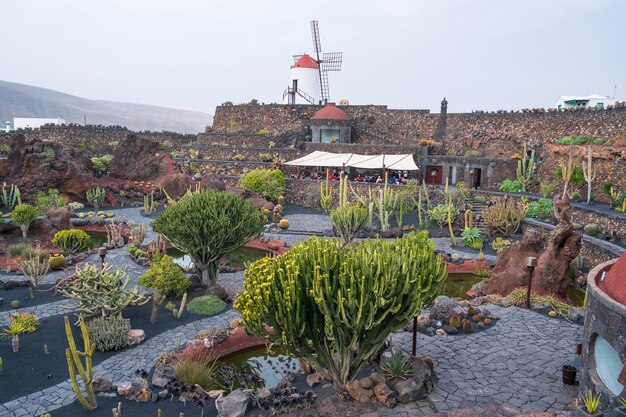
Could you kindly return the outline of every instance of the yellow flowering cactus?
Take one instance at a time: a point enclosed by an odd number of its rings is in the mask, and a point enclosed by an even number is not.
[[[284,255],[272,258],[264,258],[253,263],[246,269],[243,291],[239,293],[234,308],[241,313],[246,327],[256,336],[281,345],[290,353],[306,359],[326,378],[333,381],[336,388],[343,391],[347,383],[353,380],[368,360],[379,351],[392,331],[405,325],[408,320],[415,316],[443,290],[447,276],[446,265],[419,233],[412,233],[407,237],[390,242],[382,239],[365,241],[344,246],[337,240],[314,237],[294,247]]]

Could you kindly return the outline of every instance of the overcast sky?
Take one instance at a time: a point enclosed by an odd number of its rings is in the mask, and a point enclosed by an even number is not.
[[[617,97],[626,97],[626,0],[433,0],[427,1],[409,0],[222,1],[202,0],[3,0],[0,9],[0,79],[53,89],[87,98],[134,102],[210,112],[223,101],[246,102],[253,98],[265,103],[280,102],[287,83],[292,54],[312,53],[309,20],[318,19],[323,52],[344,51],[343,71],[330,74],[331,100],[348,99],[351,104],[386,104],[392,108],[429,108],[437,113],[442,97],[449,99],[449,112],[550,107],[559,95],[613,94],[614,85],[618,85]]]

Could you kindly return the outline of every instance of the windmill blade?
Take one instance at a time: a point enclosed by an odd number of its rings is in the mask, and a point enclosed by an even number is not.
[[[324,53],[322,58],[321,69],[324,71],[340,71],[342,64],[342,52],[334,52],[330,53]]]
[[[293,55],[294,63],[295,65],[298,62],[303,55]]]
[[[318,21],[314,20],[312,21],[311,22],[311,29],[313,42],[314,50],[316,53],[318,61],[319,61],[319,55],[321,51],[321,44],[319,32]]]

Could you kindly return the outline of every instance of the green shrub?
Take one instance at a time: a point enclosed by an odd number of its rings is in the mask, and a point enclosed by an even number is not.
[[[192,314],[199,315],[208,316],[212,316],[221,313],[227,306],[225,302],[218,297],[214,295],[208,295],[195,298],[187,304],[187,311]]]
[[[466,247],[468,247],[479,250],[483,247],[483,240],[481,236],[481,230],[477,227],[467,227],[462,231],[461,235],[463,243]]]
[[[152,295],[153,305],[151,316],[151,322],[155,324],[157,317],[159,305],[163,303],[168,295],[181,296],[185,293],[190,284],[189,281],[179,266],[175,264],[172,258],[167,255],[161,255],[154,259],[145,275],[139,276],[138,283],[144,287],[153,289]]]
[[[482,152],[478,150],[467,150],[465,153],[465,157],[482,157]]]
[[[522,190],[522,185],[520,181],[516,180],[505,179],[500,186],[499,189],[501,192],[514,193],[520,193]]]
[[[50,188],[45,192],[39,192],[36,197],[36,207],[41,213],[50,208],[55,208],[62,207],[68,204],[67,198],[60,197],[60,193],[58,189],[54,188]]]
[[[96,350],[103,352],[120,350],[128,346],[128,332],[131,328],[130,321],[119,316],[113,316],[111,317],[97,317],[91,320],[86,323],[90,341]]]
[[[11,220],[17,224],[18,224],[22,232],[24,240],[27,238],[27,232],[30,225],[37,217],[39,213],[36,208],[29,204],[25,203],[21,203],[16,206],[13,210],[11,214]]]
[[[108,171],[108,167],[114,156],[109,154],[108,155],[104,155],[100,157],[92,157],[91,160],[93,167],[94,172],[98,174],[104,174]]]
[[[26,249],[29,247],[26,243],[20,242],[21,243],[12,244],[8,246],[8,252],[9,256],[14,257],[21,257]]]
[[[485,196],[479,195],[477,195],[474,197],[474,201],[481,204],[485,204],[487,200]]]
[[[405,355],[401,349],[397,349],[388,357],[385,356],[381,357],[379,369],[382,374],[389,378],[395,378],[404,379],[413,372],[413,367],[410,358]]]
[[[545,198],[540,198],[542,199],[528,203],[528,209],[527,216],[532,218],[536,218],[541,215],[549,218],[552,216],[553,208],[553,200]]]
[[[440,228],[444,226],[444,225],[448,223],[448,204],[440,204],[430,210],[428,210],[428,214],[431,219],[435,221]],[[455,218],[459,215],[459,211],[457,207],[453,205],[451,208],[452,216],[452,222],[454,222]]]
[[[511,242],[510,240],[504,239],[502,237],[498,237],[492,241],[491,246],[495,251],[505,248],[509,246],[510,246]]]
[[[576,136],[567,136],[557,140],[556,143],[559,144],[563,144],[567,145],[571,144],[576,145],[580,145],[590,143],[596,143],[599,139],[599,143],[602,143],[602,139],[581,135]]]
[[[16,323],[22,327],[24,333],[31,333],[36,331],[39,326],[38,316],[33,312],[29,313],[21,311],[19,312],[13,313],[9,316],[12,323]]]
[[[184,196],[181,200],[169,207],[156,218],[151,224],[154,231],[158,232],[175,247],[188,255],[202,275],[202,283],[207,286],[214,283],[216,279],[218,263],[222,258],[254,238],[262,231],[264,219],[260,211],[248,200],[228,192],[221,192],[213,190],[205,190],[200,192]]]
[[[174,361],[175,376],[178,381],[188,385],[198,385],[205,390],[210,390],[215,386],[214,382],[217,365],[217,362],[209,357],[210,358],[187,359]]]
[[[263,162],[271,162],[274,160],[274,156],[271,154],[267,152],[260,152],[258,156],[259,160]]]
[[[405,237],[391,241],[380,239],[363,241],[342,247],[337,240],[314,237],[295,246],[284,255],[259,260],[250,265],[246,271],[243,291],[238,294],[235,309],[241,313],[245,325],[254,335],[271,343],[278,343],[290,354],[304,358],[326,379],[332,382],[337,389],[344,390],[347,384],[355,378],[367,363],[384,345],[392,331],[402,327],[438,296],[443,289],[447,275],[445,263],[430,248],[420,245],[420,237],[412,233]]]
[[[248,190],[252,191],[269,200],[276,201],[278,197],[284,194],[286,181],[283,173],[279,170],[266,170],[254,170],[244,175],[239,182],[242,187]]]
[[[76,229],[71,229],[69,230],[62,230],[56,233],[53,238],[51,243],[60,249],[70,254],[74,254],[89,249],[91,242],[91,236],[82,230]]]
[[[368,210],[357,205],[346,205],[331,211],[330,216],[331,223],[335,229],[338,236],[343,240],[345,245],[349,244],[363,228],[367,225],[369,217]]]
[[[572,194],[572,199],[576,200],[574,201],[579,201],[582,197],[581,193],[578,191],[574,191]]]
[[[585,183],[584,174],[583,168],[578,166],[574,168],[571,179],[570,179],[569,183],[573,185],[580,185],[584,183]],[[563,179],[561,167],[560,166],[556,168],[554,172],[554,176],[558,179]]]
[[[552,195],[554,191],[555,187],[555,184],[551,182],[541,182],[539,185],[542,197],[546,198]]]
[[[516,233],[520,226],[522,221],[526,216],[528,209],[528,205],[525,199],[514,199],[508,198],[499,198],[494,201],[494,204],[488,207],[483,211],[482,215],[485,222],[489,227],[499,232],[510,235]]]
[[[585,233],[592,236],[596,236],[599,232],[599,227],[597,224],[593,223],[587,223],[589,224],[585,224],[583,228],[584,233]]]

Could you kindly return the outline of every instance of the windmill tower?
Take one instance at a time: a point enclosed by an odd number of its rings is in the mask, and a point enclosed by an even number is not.
[[[315,59],[307,54],[293,56],[294,64],[290,69],[288,89],[283,93],[283,99],[285,104],[324,104],[330,100],[330,93],[328,77],[328,71],[340,71],[342,63],[342,52],[322,53],[318,22],[314,20],[311,23],[311,30],[315,55]]]

